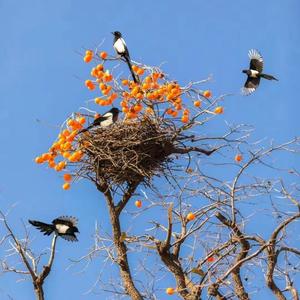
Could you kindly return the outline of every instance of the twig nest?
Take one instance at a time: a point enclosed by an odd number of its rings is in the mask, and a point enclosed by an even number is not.
[[[170,156],[176,139],[176,127],[171,124],[167,124],[164,120],[153,119],[147,118],[139,119],[130,122],[120,121],[107,128],[96,128],[80,135],[79,142],[83,147],[85,154],[85,158],[82,162],[80,173],[93,179],[99,182],[104,181],[110,184],[120,184],[136,182],[140,182],[149,183],[153,176],[159,173],[163,173],[171,160]]]

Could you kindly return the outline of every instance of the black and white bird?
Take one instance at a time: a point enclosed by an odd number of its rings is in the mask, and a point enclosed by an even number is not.
[[[37,228],[46,235],[50,236],[53,232],[57,235],[69,241],[78,241],[76,236],[75,233],[79,233],[78,228],[76,227],[78,220],[74,217],[62,216],[53,220],[51,224],[44,223],[39,221],[32,220],[28,220],[29,223]]]
[[[119,55],[124,58],[129,68],[133,78],[134,82],[137,83],[139,82],[139,79],[137,75],[133,72],[129,52],[126,44],[123,38],[121,33],[118,31],[111,32],[114,36],[113,46],[118,55]]]
[[[109,126],[116,122],[118,120],[118,116],[120,111],[118,108],[112,108],[101,116],[95,119],[92,124],[78,132],[80,133],[85,132],[91,129],[91,128],[98,127],[98,126],[104,128]]]
[[[251,94],[252,93],[256,90],[259,85],[261,77],[262,78],[264,78],[268,80],[275,80],[279,81],[274,76],[262,73],[263,69],[264,60],[260,53],[256,50],[252,49],[248,51],[248,55],[250,59],[250,68],[246,70],[242,70],[242,72],[247,74],[248,76],[243,88],[242,89],[242,94],[247,95]]]

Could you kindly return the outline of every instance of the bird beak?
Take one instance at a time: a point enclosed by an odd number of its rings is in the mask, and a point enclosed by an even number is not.
[[[110,33],[114,35],[114,32],[112,32]]]

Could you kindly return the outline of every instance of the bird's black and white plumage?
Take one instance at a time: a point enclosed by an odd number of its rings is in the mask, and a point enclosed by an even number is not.
[[[137,83],[139,82],[139,79],[137,75],[133,72],[130,57],[129,52],[126,44],[123,38],[121,33],[119,31],[115,31],[111,33],[114,35],[113,46],[118,55],[119,55],[124,58],[129,68],[133,78],[134,82]]]
[[[120,111],[118,108],[112,108],[101,116],[95,119],[92,124],[78,132],[80,133],[85,132],[91,129],[91,128],[98,127],[98,126],[104,128],[109,126],[116,122],[118,120],[118,116]]]
[[[78,221],[75,217],[61,216],[61,217],[54,219],[51,224],[44,223],[39,221],[32,220],[28,220],[30,224],[36,227],[42,232],[46,235],[50,236],[53,232],[57,235],[69,241],[78,241],[76,235],[74,234],[79,232],[77,227],[76,226]]]
[[[263,69],[264,62],[263,58],[260,53],[256,50],[252,49],[248,51],[248,55],[250,59],[250,66],[248,70],[243,70],[242,72],[247,74],[247,79],[242,90],[242,94],[247,95],[251,94],[252,93],[256,90],[259,85],[261,77],[270,80],[277,80],[274,76],[262,73]]]

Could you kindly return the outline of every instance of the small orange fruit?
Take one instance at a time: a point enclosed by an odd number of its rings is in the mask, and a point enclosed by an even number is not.
[[[187,109],[186,108],[183,112],[184,115],[188,116],[189,114],[189,110]]]
[[[166,294],[171,295],[173,295],[175,293],[175,289],[171,287],[168,287],[166,290]]]
[[[140,104],[136,104],[134,107],[134,111],[137,113],[140,112],[143,108],[142,104],[138,103]]]
[[[42,156],[43,161],[48,161],[51,157],[52,156],[48,153],[44,153]]]
[[[212,94],[210,90],[206,90],[203,92],[203,96],[207,98],[211,98]]]
[[[104,60],[106,59],[108,55],[107,52],[103,51],[100,53],[100,57]]]
[[[55,166],[55,161],[53,160],[49,160],[48,165],[50,168],[54,168]]]
[[[186,217],[188,221],[191,221],[195,219],[196,217],[194,213],[190,212],[191,213],[188,213],[187,217]]]
[[[92,56],[93,55],[93,51],[91,50],[86,50],[85,55],[88,56]]]
[[[201,105],[201,101],[197,100],[198,101],[194,101],[194,106],[196,107],[200,107]]]
[[[69,182],[70,181],[72,180],[72,175],[68,173],[65,173],[63,176],[64,180]]]
[[[92,60],[93,56],[91,55],[88,55],[84,56],[84,62],[87,63],[88,63]]]
[[[241,154],[237,154],[235,157],[235,161],[237,162],[241,162],[243,159],[242,155]]]
[[[70,152],[66,151],[62,154],[63,157],[67,159],[71,156]]]
[[[140,68],[137,70],[137,74],[139,75],[143,75],[144,73],[144,69]]]
[[[139,70],[139,67],[135,65],[134,66],[133,64],[132,69],[135,73]]]
[[[75,121],[73,119],[69,119],[67,122],[67,125],[71,127],[75,124]]]
[[[211,256],[207,258],[207,262],[211,262],[210,263],[215,261],[215,260],[214,256]]]
[[[127,84],[128,86],[128,81],[129,80],[126,79],[122,80],[122,85],[126,86]]]
[[[92,84],[92,81],[90,80],[86,80],[85,82],[85,86],[87,86],[87,87]]]
[[[66,137],[70,135],[70,131],[66,129],[64,131],[63,129],[62,135]]]
[[[78,121],[81,125],[85,124],[86,120],[84,117],[80,117],[79,119],[78,117]]]
[[[36,157],[35,160],[36,163],[39,164],[43,163],[44,161],[42,157]]]
[[[63,184],[62,188],[65,190],[69,190],[71,186],[69,182],[67,182]]]
[[[214,111],[216,115],[217,114],[223,114],[224,110],[225,109],[221,106],[217,106],[219,107],[216,107]]]
[[[90,80],[86,80],[85,83],[85,85],[88,89],[93,90],[95,89],[95,84]]]
[[[62,161],[58,163],[58,165],[60,169],[64,169],[66,167],[67,163],[64,161]]]
[[[184,123],[188,123],[189,119],[187,115],[183,115],[181,119],[182,122]]]
[[[104,70],[104,66],[102,64],[98,64],[96,67],[96,70],[99,71],[103,71]]]
[[[137,208],[141,208],[142,206],[142,201],[141,200],[137,200],[135,201],[135,205]]]
[[[173,111],[171,115],[173,116],[171,117],[177,117],[178,113],[177,111]]]

